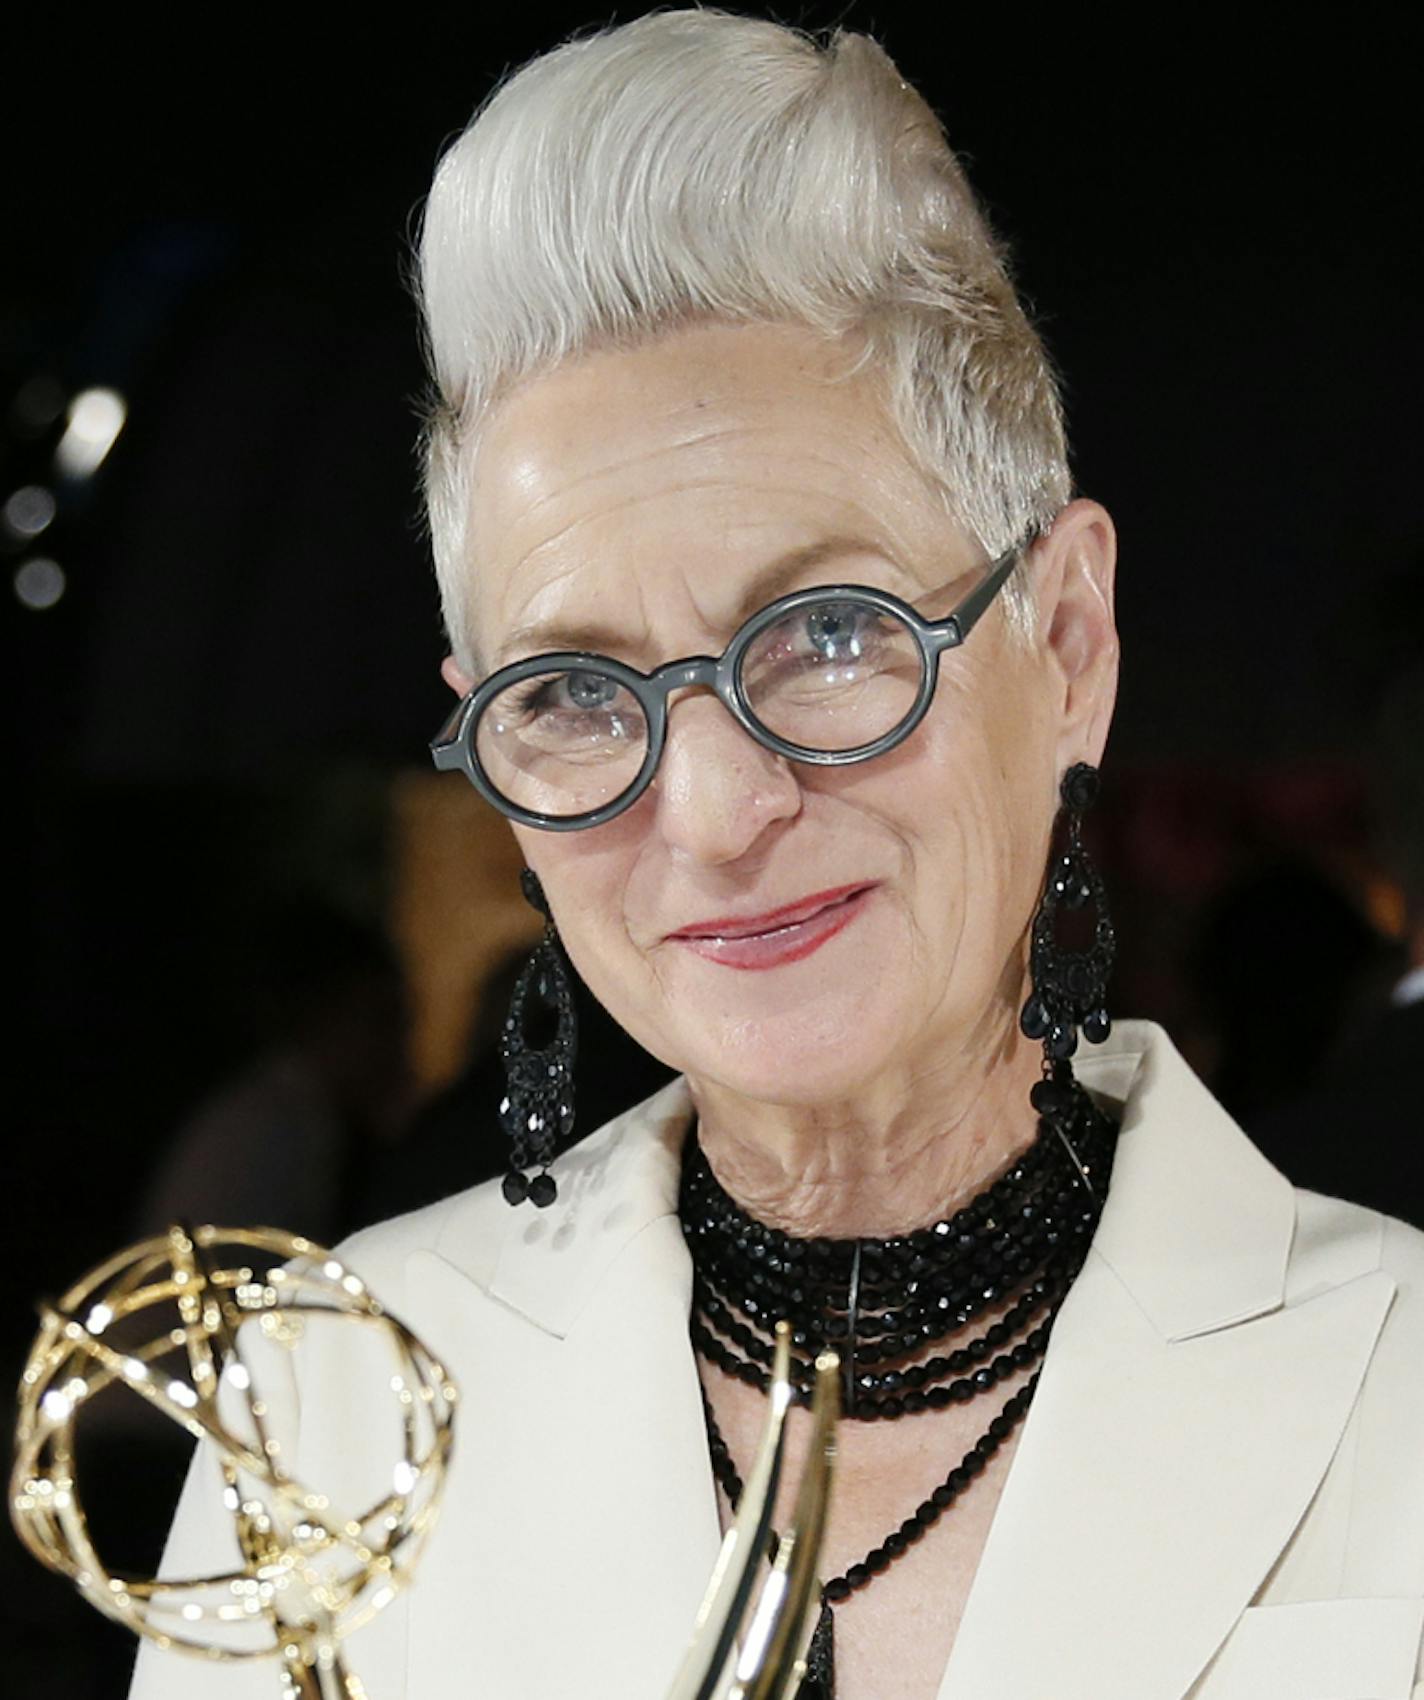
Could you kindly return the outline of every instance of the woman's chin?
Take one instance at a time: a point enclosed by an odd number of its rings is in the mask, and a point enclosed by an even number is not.
[[[717,948],[698,941],[666,940],[657,948],[656,1001],[637,1012],[652,1021],[638,1021],[629,1009],[626,1024],[648,1049],[679,1071],[760,1102],[802,1106],[846,1098],[884,1074],[905,1051],[907,1036],[919,1028],[904,969],[906,940],[872,904],[869,912],[852,916],[856,922],[810,951],[783,951],[783,959],[762,964],[753,950],[734,962],[718,960]]]
[[[759,1103],[805,1106],[841,1101],[862,1093],[870,1083],[885,1075],[902,1049],[907,1023],[874,1016],[861,1004],[852,1011],[805,1007],[755,1019],[724,1020],[687,1037],[682,1069],[691,1076]]]

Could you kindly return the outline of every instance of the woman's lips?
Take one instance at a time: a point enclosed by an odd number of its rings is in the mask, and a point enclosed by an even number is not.
[[[670,935],[670,940],[707,959],[732,968],[754,970],[780,966],[808,956],[851,923],[859,914],[874,887],[861,885],[821,893],[766,916],[697,924],[697,928]]]

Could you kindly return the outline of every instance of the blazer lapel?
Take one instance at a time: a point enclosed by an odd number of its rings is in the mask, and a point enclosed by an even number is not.
[[[690,1268],[675,1211],[681,1143],[691,1109],[684,1082],[678,1080],[560,1161],[560,1200],[539,1217],[502,1210],[514,1225],[492,1268],[488,1242],[494,1214],[476,1207],[479,1223],[454,1215],[434,1252],[416,1252],[408,1266],[410,1301],[463,1391],[445,1506],[410,1598],[409,1695],[449,1693],[456,1672],[462,1692],[535,1700],[660,1700],[678,1666],[719,1547],[718,1517],[688,1327]]]
[[[1294,1190],[1251,1146],[1154,1023],[1120,1022],[1105,1050],[1082,1059],[1077,1072],[1089,1090],[1125,1106],[1117,1166],[1093,1250],[1060,1315],[940,1692],[948,1700],[1182,1700],[1260,1586],[1310,1503],[1347,1421],[1395,1287],[1362,1247],[1323,1291],[1293,1294],[1285,1274],[1295,1222]]]

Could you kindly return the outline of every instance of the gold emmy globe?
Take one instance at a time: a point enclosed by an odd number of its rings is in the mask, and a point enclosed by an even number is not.
[[[283,1694],[302,1700],[363,1700],[365,1691],[342,1657],[341,1644],[406,1585],[434,1521],[451,1450],[456,1389],[430,1351],[329,1250],[276,1229],[202,1227],[171,1231],[126,1249],[84,1277],[53,1306],[41,1306],[42,1325],[22,1376],[10,1505],[15,1528],[37,1559],[67,1577],[97,1609],[165,1647],[211,1660],[276,1659]],[[237,1562],[215,1574],[157,1579],[110,1573],[93,1546],[77,1479],[74,1424],[78,1411],[106,1390],[141,1398],[212,1449],[220,1470],[222,1502],[232,1521]],[[304,1482],[291,1466],[289,1389],[302,1344],[337,1327],[362,1331],[356,1359],[391,1405],[394,1448],[377,1491],[364,1504],[340,1504],[322,1482]]]
[[[432,1353],[330,1251],[275,1228],[177,1227],[118,1253],[41,1311],[42,1325],[22,1376],[10,1499],[12,1522],[35,1557],[71,1581],[96,1608],[163,1647],[210,1661],[274,1659],[286,1700],[366,1700],[366,1690],[342,1657],[342,1643],[406,1586],[436,1515],[451,1451],[456,1388]],[[791,1700],[799,1688],[821,1591],[816,1571],[828,1508],[839,1410],[839,1365],[832,1352],[817,1358],[810,1445],[788,1528],[772,1530],[792,1400],[789,1325],[778,1331],[767,1421],[734,1523],[728,1530],[669,1700]],[[83,1507],[76,1461],[75,1418],[81,1409],[109,1389],[144,1400],[211,1449],[218,1465],[217,1490],[234,1529],[236,1562],[209,1575],[151,1578],[112,1573],[95,1550]],[[315,1333],[338,1325],[362,1330],[362,1341],[341,1342],[343,1391],[358,1365],[393,1403],[394,1456],[384,1461],[386,1487],[364,1504],[342,1504],[323,1483],[303,1481],[289,1454],[294,1359]],[[308,1399],[320,1402],[322,1381],[309,1376]]]

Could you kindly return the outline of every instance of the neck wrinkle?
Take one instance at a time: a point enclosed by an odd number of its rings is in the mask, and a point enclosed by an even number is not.
[[[889,1238],[916,1231],[952,1214],[1012,1168],[1037,1138],[1037,1121],[1027,1094],[1042,1072],[1038,1047],[1026,1039],[989,1067],[959,1116],[947,1125],[942,1116],[908,1110],[879,1128],[853,1116],[789,1126],[779,1148],[760,1137],[723,1133],[699,1114],[692,1127],[717,1181],[742,1210],[764,1225],[799,1238]]]

